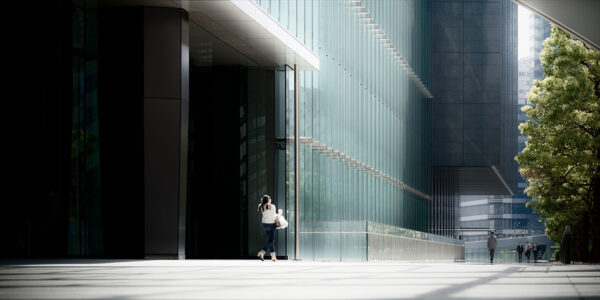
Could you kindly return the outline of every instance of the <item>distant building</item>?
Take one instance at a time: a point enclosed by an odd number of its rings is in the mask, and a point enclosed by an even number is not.
[[[497,225],[491,222],[496,216],[488,207],[487,195],[511,195],[517,191],[517,165],[513,158],[517,152],[517,140],[516,136],[517,114],[517,5],[508,0],[489,1],[432,1],[433,43],[432,66],[434,99],[432,116],[433,128],[432,142],[433,146],[433,199],[431,229],[433,233],[456,237],[471,234],[473,229],[486,233]],[[471,212],[463,211],[463,197],[474,197],[485,200],[485,206]]]
[[[533,49],[534,71],[534,79],[543,79],[544,77],[543,68],[539,58],[539,54],[543,47],[543,43],[546,38],[550,37],[552,28],[550,23],[542,17],[532,12],[533,18]]]
[[[508,194],[502,195],[460,195],[460,203],[461,228],[465,241],[473,241],[485,239],[487,235],[485,228],[493,229],[499,238],[521,237],[535,235],[543,235],[545,230],[544,223],[539,221],[540,214],[535,214],[531,208],[526,207],[526,203],[532,200],[524,193],[527,183],[516,171],[517,185],[513,195]],[[529,32],[533,47],[529,48],[530,55],[518,60],[518,101],[516,113],[519,123],[524,122],[527,118],[521,108],[529,103],[527,99],[527,94],[533,85],[533,79],[543,79],[543,70],[539,61],[539,53],[543,46],[543,40],[549,36],[551,27],[549,23],[535,14],[531,14],[532,26]],[[525,148],[526,137],[520,134],[518,129],[514,128],[512,132],[518,144],[518,153]]]
[[[530,104],[527,98],[527,94],[533,85],[533,80],[544,80],[544,74],[539,55],[543,47],[543,41],[551,35],[551,26],[549,22],[535,13],[530,13],[533,20],[533,30],[530,30],[531,37],[530,38],[533,42],[532,55],[519,60],[519,124],[525,121],[529,118],[521,110],[522,107]],[[527,186],[526,182],[520,175],[518,178],[518,193],[511,198],[514,204],[513,213],[522,217],[513,219],[512,234],[517,235],[527,234],[528,235],[542,235],[545,231],[545,222],[539,220],[540,215],[534,212],[532,208],[528,208],[523,205],[531,200],[523,191]],[[519,152],[525,148],[525,144],[527,137],[520,134],[518,132]]]

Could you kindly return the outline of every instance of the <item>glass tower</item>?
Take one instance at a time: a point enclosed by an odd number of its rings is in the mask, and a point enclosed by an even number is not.
[[[298,75],[299,189],[300,251],[302,259],[363,259],[368,256],[368,232],[403,230],[423,234],[423,239],[433,239],[434,235],[428,236],[431,196],[431,108],[430,77],[431,1],[299,1],[257,0],[258,4],[308,47],[319,55],[320,71],[299,70]]]

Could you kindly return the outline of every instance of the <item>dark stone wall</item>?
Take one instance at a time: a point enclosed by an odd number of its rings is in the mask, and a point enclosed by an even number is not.
[[[433,166],[448,167],[470,167],[497,166],[505,178],[510,178],[510,184],[516,186],[516,168],[509,169],[508,159],[512,160],[516,152],[516,104],[517,98],[516,31],[511,31],[510,25],[516,27],[516,6],[508,0],[486,0],[482,1],[457,0],[453,1],[432,1],[432,42],[433,46],[432,59],[432,72],[433,76],[432,91],[434,95],[432,116],[433,128]],[[506,135],[510,131],[514,136]]]

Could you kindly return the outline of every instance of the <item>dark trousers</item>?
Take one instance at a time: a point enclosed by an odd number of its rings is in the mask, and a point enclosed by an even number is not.
[[[522,252],[518,252],[518,261],[521,262],[522,260]]]
[[[490,255],[490,263],[493,263],[495,249],[489,249]]]
[[[534,261],[534,263],[537,262],[538,255],[539,251],[533,251]]]
[[[263,228],[265,233],[267,237],[267,241],[263,247],[262,251],[265,252],[270,251],[271,255],[275,254],[274,240],[275,232],[275,224],[269,224],[263,223]]]

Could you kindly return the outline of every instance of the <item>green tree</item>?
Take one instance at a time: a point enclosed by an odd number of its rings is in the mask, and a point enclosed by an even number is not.
[[[525,191],[533,199],[527,204],[541,214],[546,220],[546,232],[554,241],[560,241],[564,225],[571,225],[583,241],[579,245],[580,259],[585,260],[600,261],[600,67],[600,53],[588,47],[581,42],[573,40],[569,34],[553,25],[551,36],[545,41],[540,57],[544,70],[545,79],[535,82],[527,96],[532,105],[521,108],[530,119],[519,126],[521,133],[529,138],[523,151],[516,158],[520,166],[521,175],[527,180],[528,186]],[[588,257],[588,242],[590,238],[593,244]]]

